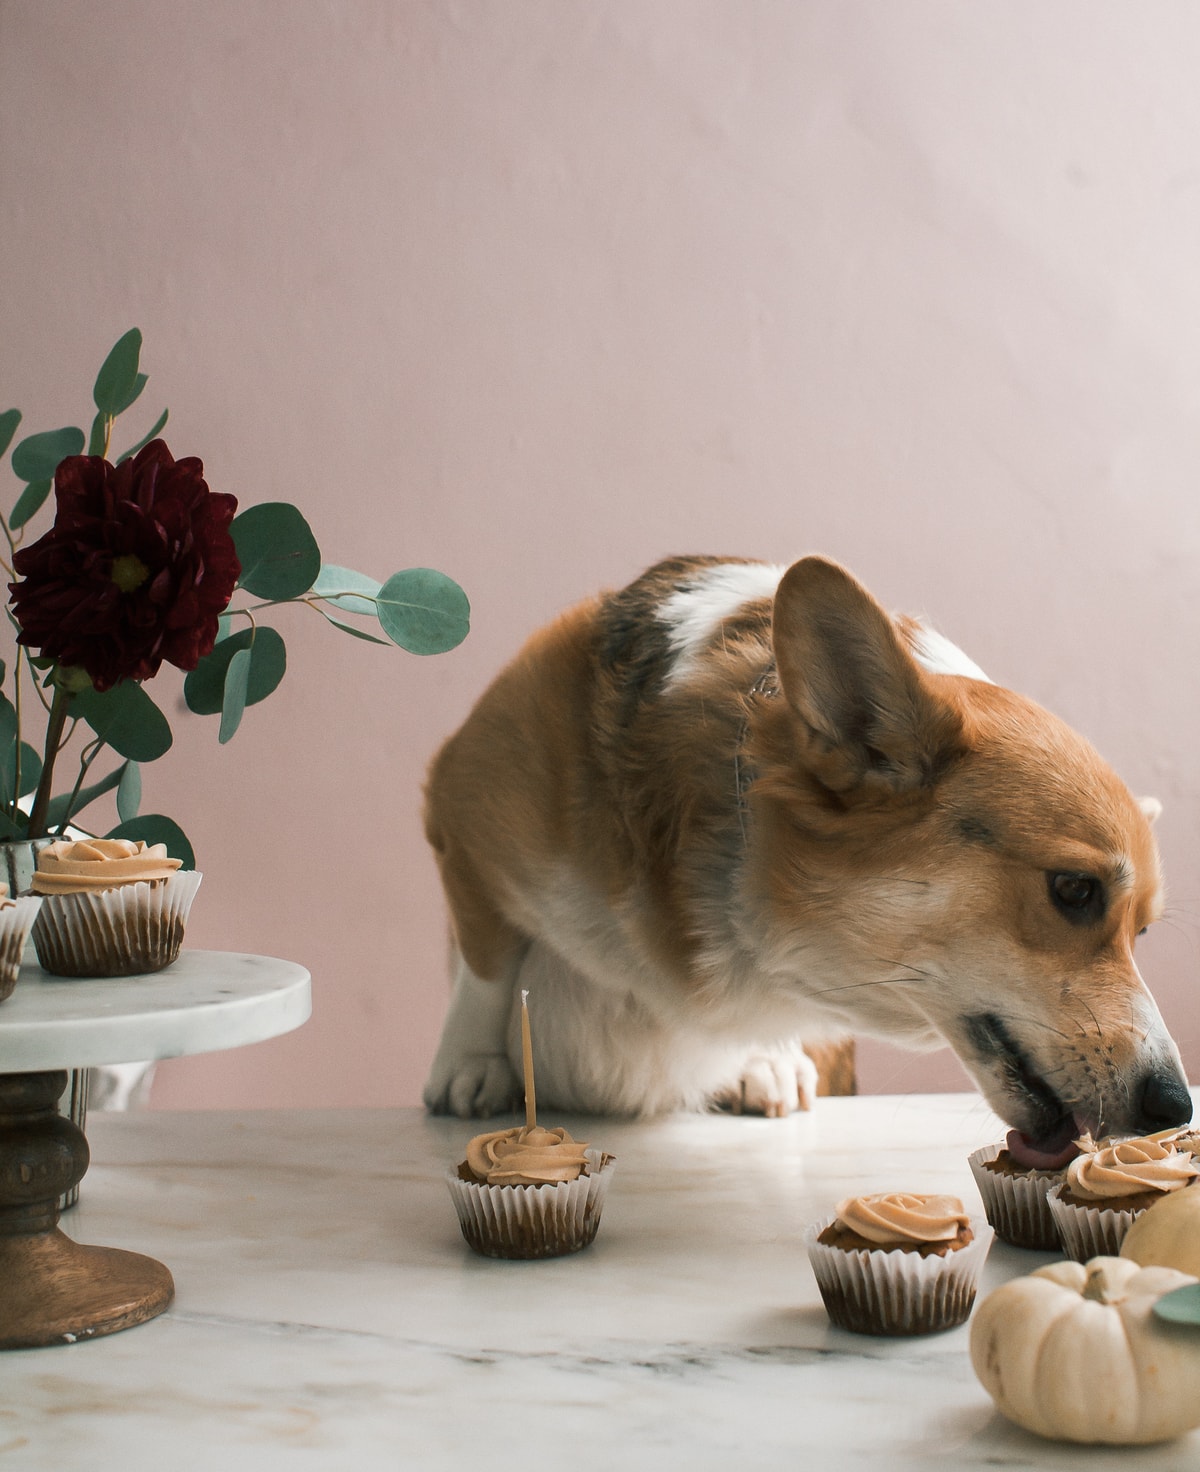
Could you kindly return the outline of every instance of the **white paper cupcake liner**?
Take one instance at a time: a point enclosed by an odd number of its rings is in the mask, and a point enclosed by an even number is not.
[[[458,1215],[463,1236],[472,1249],[485,1256],[512,1259],[530,1259],[559,1256],[581,1250],[594,1239],[615,1165],[614,1158],[594,1148],[585,1151],[591,1172],[570,1182],[530,1186],[494,1186],[461,1179],[457,1168],[447,1171],[445,1178]]]
[[[976,1296],[978,1278],[994,1236],[992,1227],[972,1219],[973,1240],[959,1250],[923,1257],[918,1252],[854,1249],[846,1250],[817,1241],[834,1217],[808,1227],[803,1237],[820,1292],[831,1321],[840,1328],[871,1335],[898,1336],[936,1332],[956,1327],[968,1319]]]
[[[112,977],[154,972],[175,961],[181,948],[187,917],[203,876],[199,872],[179,870],[164,881],[144,881],[96,893],[79,893],[45,896],[33,927],[33,940],[41,967],[50,973],[65,977]]]
[[[1114,1205],[1100,1207],[1071,1204],[1060,1199],[1065,1186],[1061,1182],[1048,1192],[1047,1201],[1058,1231],[1062,1250],[1071,1259],[1084,1263],[1096,1256],[1119,1256],[1123,1240],[1133,1222],[1147,1207],[1136,1210],[1122,1209]]]
[[[23,896],[0,909],[0,1000],[7,998],[15,988],[26,943],[39,911],[42,901],[39,897]]]
[[[978,1149],[969,1158],[969,1164],[981,1196],[988,1221],[998,1237],[1009,1244],[1028,1249],[1055,1252],[1059,1250],[1059,1234],[1046,1199],[1048,1189],[1059,1181],[1060,1173],[1044,1172],[1013,1174],[990,1171],[985,1168],[1006,1146],[997,1144]]]

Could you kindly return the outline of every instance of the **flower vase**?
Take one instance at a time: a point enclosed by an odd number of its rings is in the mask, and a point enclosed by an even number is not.
[[[57,840],[50,837],[0,842],[0,878],[7,886],[8,896],[15,897],[31,893],[33,876],[36,870],[38,852]],[[59,1102],[59,1112],[67,1112],[71,1120],[81,1131],[85,1131],[89,1086],[89,1072],[85,1067],[69,1070],[68,1087]],[[79,1198],[79,1188],[77,1183],[59,1199],[59,1210],[63,1211],[76,1204]],[[28,940],[25,953],[26,960],[35,959],[32,940]]]

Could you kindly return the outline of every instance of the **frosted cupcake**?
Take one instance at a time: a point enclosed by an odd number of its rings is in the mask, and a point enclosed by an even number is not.
[[[0,881],[0,1002],[10,996],[15,987],[26,943],[41,904],[41,900],[31,896],[9,897],[7,884]]]
[[[1068,1166],[1065,1180],[1051,1189],[1047,1198],[1066,1256],[1083,1263],[1096,1256],[1118,1256],[1123,1238],[1137,1216],[1168,1193],[1188,1187],[1200,1176],[1200,1160],[1187,1149],[1176,1149],[1174,1143],[1148,1136],[1114,1141],[1097,1148],[1086,1138],[1079,1143],[1086,1151]]]
[[[526,1125],[478,1135],[468,1142],[466,1159],[445,1175],[464,1238],[476,1253],[495,1258],[531,1259],[561,1256],[586,1248],[595,1238],[614,1166],[614,1157],[575,1139],[563,1128],[547,1129],[538,1125],[527,991],[521,991],[521,1028],[526,1114]]]
[[[975,1151],[969,1158],[969,1164],[981,1197],[988,1222],[1002,1240],[1020,1248],[1058,1252],[1060,1244],[1059,1234],[1046,1199],[1049,1189],[1064,1180],[1067,1167],[1041,1168],[1023,1165],[1006,1145],[993,1144]]]
[[[809,1257],[828,1315],[836,1326],[862,1334],[896,1336],[935,1332],[955,1327],[968,1318],[975,1299],[979,1274],[994,1234],[988,1225],[973,1225],[960,1200],[952,1196],[909,1193],[884,1193],[847,1199],[838,1205],[834,1218],[811,1226],[804,1235]]]
[[[165,845],[125,839],[90,839],[56,842],[39,852],[32,892],[44,898],[33,928],[33,941],[43,970],[68,977],[115,977],[156,971],[175,961],[181,947],[188,913],[202,877],[198,872],[181,870],[181,861],[168,856]]]
[[[613,1170],[613,1157],[571,1137],[565,1129],[528,1125],[478,1135],[467,1144],[466,1159],[446,1175],[465,1241],[478,1253],[490,1257],[524,1259],[560,1256],[581,1250],[594,1240]]]

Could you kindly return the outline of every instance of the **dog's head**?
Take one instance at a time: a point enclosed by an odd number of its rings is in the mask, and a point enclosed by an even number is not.
[[[777,843],[771,883],[774,914],[792,917],[796,936],[812,936],[811,910],[823,906],[821,931],[836,923],[840,935],[825,963],[854,984],[830,989],[824,1001],[851,1024],[916,1042],[933,1031],[950,1043],[995,1109],[1016,1129],[1027,1163],[1050,1162],[1067,1153],[1080,1132],[1150,1132],[1187,1121],[1192,1107],[1178,1054],[1134,961],[1135,940],[1162,912],[1162,882],[1149,805],[1139,804],[1088,743],[1044,708],[982,679],[938,672],[919,660],[920,629],[893,620],[841,567],[807,558],[786,573],[776,595],[773,638],[781,692],[756,734],[762,804]]]

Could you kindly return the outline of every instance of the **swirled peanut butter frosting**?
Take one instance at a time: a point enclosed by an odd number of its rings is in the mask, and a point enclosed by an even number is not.
[[[6,881],[0,881],[0,910],[15,907],[15,900],[9,894],[9,889]]]
[[[586,1142],[576,1142],[564,1128],[548,1129],[535,1125],[482,1134],[471,1139],[467,1146],[466,1163],[475,1177],[492,1185],[535,1185],[572,1181],[587,1171]]]
[[[970,1221],[960,1199],[946,1195],[931,1195],[896,1192],[850,1198],[838,1204],[835,1215],[842,1226],[868,1241],[882,1244],[913,1242],[937,1242],[954,1240]]]
[[[88,839],[75,841],[60,840],[41,850],[32,883],[33,893],[46,895],[104,891],[139,882],[162,882],[181,867],[181,860],[169,857],[164,844],[147,845],[144,841],[123,839]]]
[[[1200,1174],[1200,1164],[1190,1152],[1177,1150],[1172,1143],[1150,1137],[1141,1137],[1116,1142],[1077,1157],[1067,1169],[1066,1188],[1073,1196],[1085,1201],[1103,1201],[1153,1191],[1165,1193],[1186,1186]]]

